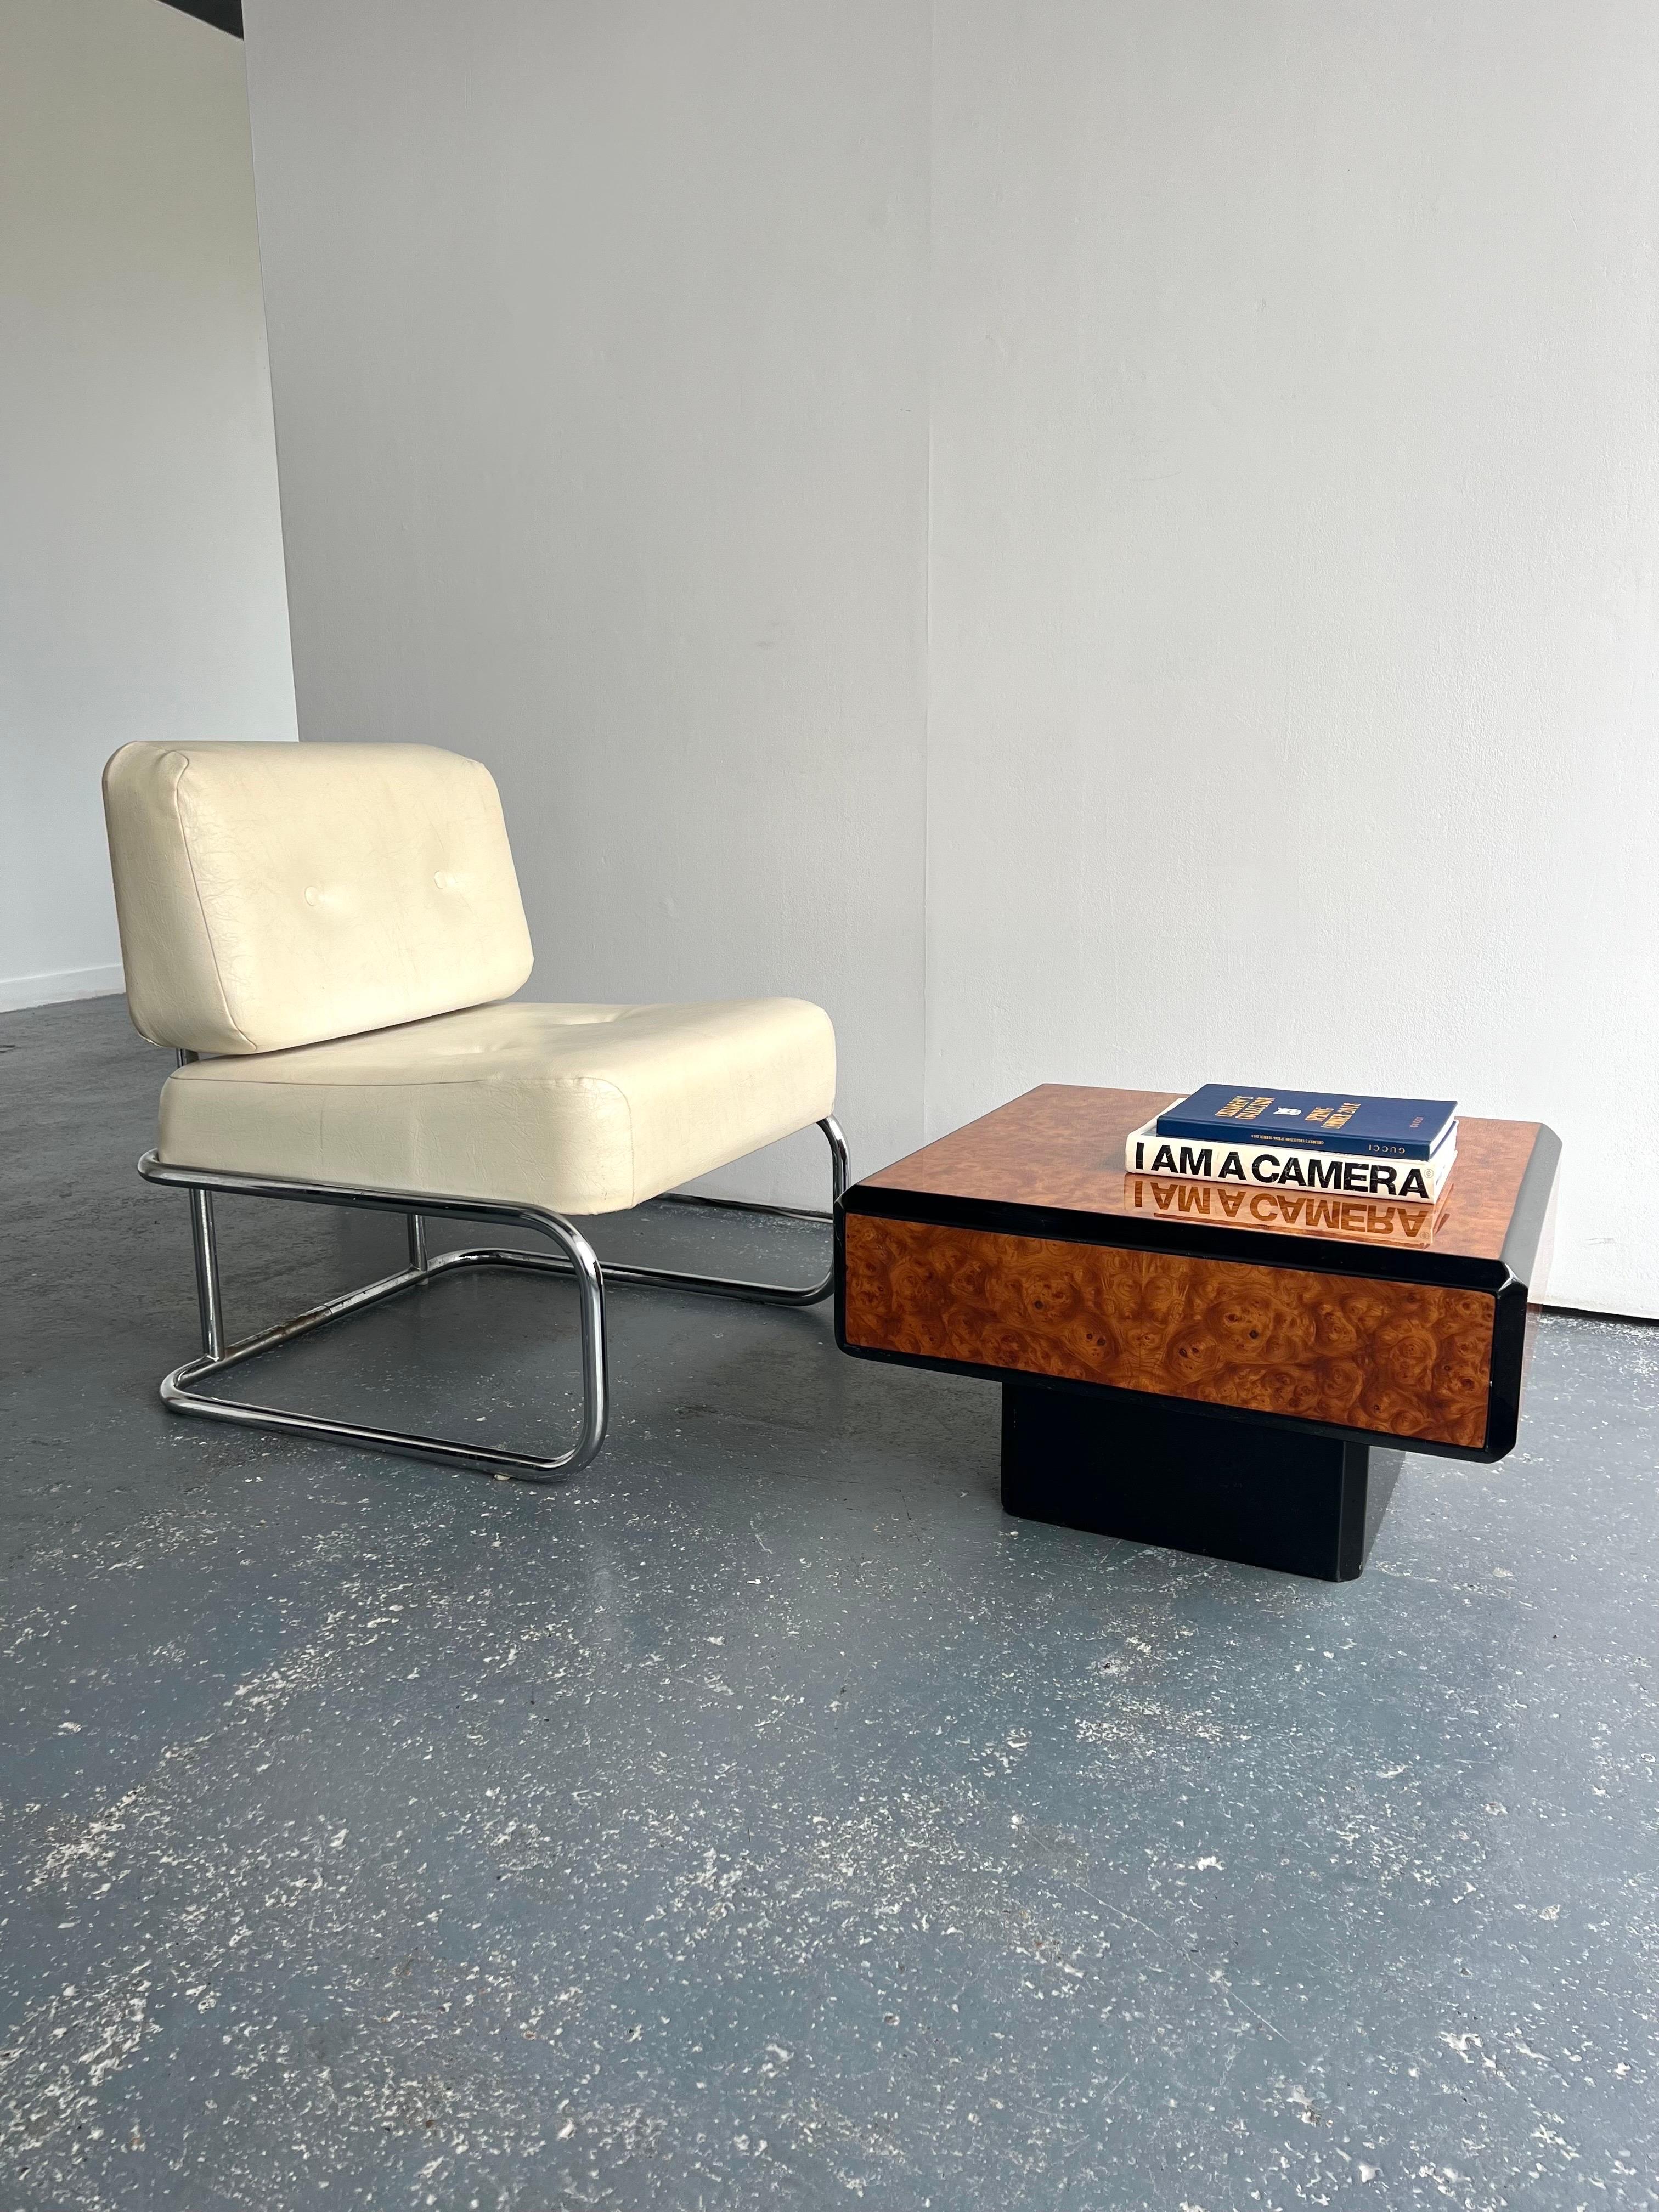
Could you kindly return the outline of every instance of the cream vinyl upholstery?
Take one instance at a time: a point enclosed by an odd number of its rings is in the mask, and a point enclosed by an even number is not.
[[[268,744],[131,744],[117,751],[104,771],[105,804],[128,998],[133,1023],[151,1042],[213,1054],[261,1054],[510,997],[530,975],[532,953],[496,787],[482,764],[428,746],[283,742]]]
[[[836,1082],[835,1036],[827,1014],[805,1000],[772,999],[675,1006],[493,1005],[280,1053],[200,1061],[173,1073],[162,1091],[159,1153],[167,1163],[305,1180],[531,1203],[560,1212],[599,1213],[629,1207],[815,1122],[832,1110]]]
[[[148,1181],[187,1190],[203,1352],[162,1378],[161,1397],[174,1412],[415,1455],[518,1479],[547,1481],[588,1465],[603,1446],[609,1413],[606,1277],[799,1308],[830,1296],[835,1272],[804,1285],[601,1261],[569,1217],[625,1210],[817,1122],[829,1145],[833,1195],[845,1190],[848,1148],[833,1115],[836,1046],[827,1014],[795,998],[651,1006],[507,1003],[532,968],[529,938],[495,785],[481,764],[428,747],[315,744],[125,746],[105,769],[106,817],[131,1012],[143,1036],[179,1048],[181,1063],[162,1087],[158,1146],[138,1163]],[[582,1407],[575,1440],[553,1454],[337,1419],[196,1389],[204,1377],[462,1269],[540,1267],[571,1281],[577,1295]],[[249,1338],[228,1338],[218,1261],[215,1198],[246,1193],[389,1209],[406,1216],[409,1265]],[[493,1211],[557,1248],[428,1249],[428,1218]]]
[[[790,999],[668,1006],[501,1004],[530,974],[531,945],[495,785],[483,765],[427,746],[307,744],[128,744],[106,767],[106,805],[129,999],[135,1024],[151,1040],[211,1056],[179,1068],[162,1090],[158,1157],[168,1165],[597,1212],[629,1207],[828,1116],[836,1089],[835,1037],[827,1015]]]

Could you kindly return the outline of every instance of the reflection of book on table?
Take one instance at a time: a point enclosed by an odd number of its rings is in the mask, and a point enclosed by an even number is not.
[[[1423,1203],[1366,1200],[1130,1174],[1125,1177],[1128,1209],[1174,1221],[1190,1219],[1224,1222],[1239,1227],[1290,1230],[1313,1236],[1425,1247],[1432,1244],[1436,1227],[1451,1211]]]
[[[1156,1119],[1131,1132],[1126,1142],[1125,1166],[1131,1172],[1256,1188],[1369,1199],[1409,1200],[1431,1204],[1440,1198],[1456,1158],[1455,1128],[1431,1158],[1421,1161],[1310,1151],[1293,1146],[1228,1140],[1194,1141],[1159,1134]]]

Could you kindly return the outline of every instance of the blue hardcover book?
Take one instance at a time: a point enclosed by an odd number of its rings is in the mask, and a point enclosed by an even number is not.
[[[1158,1116],[1157,1134],[1214,1143],[1231,1139],[1326,1152],[1425,1161],[1431,1158],[1455,1122],[1455,1101],[1350,1097],[1291,1091],[1268,1094],[1242,1086],[1212,1083]]]

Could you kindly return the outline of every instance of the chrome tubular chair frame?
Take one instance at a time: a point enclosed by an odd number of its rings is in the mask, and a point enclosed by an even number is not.
[[[575,1472],[595,1458],[605,1438],[610,1395],[604,1295],[607,1283],[629,1283],[787,1306],[808,1306],[830,1296],[834,1269],[813,1285],[798,1287],[599,1261],[587,1241],[569,1221],[545,1208],[428,1194],[326,1184],[199,1169],[161,1162],[152,1150],[137,1164],[147,1181],[189,1191],[203,1351],[163,1378],[160,1395],[172,1410],[249,1426],[407,1453],[522,1480],[544,1481]],[[574,1278],[580,1297],[583,1408],[577,1441],[563,1452],[546,1457],[321,1418],[249,1401],[205,1395],[193,1386],[264,1352],[455,1271],[474,1267],[548,1273]],[[220,1193],[401,1213],[407,1218],[409,1266],[234,1344],[225,1340],[213,1200]],[[548,1238],[556,1249],[551,1255],[503,1247],[460,1249],[428,1256],[426,1218],[482,1220],[529,1230]],[[834,1213],[667,1193],[678,1202],[789,1218],[830,1221]],[[840,1127],[830,1115],[819,1121],[830,1149],[833,1199],[838,1201],[846,1189],[848,1155]]]

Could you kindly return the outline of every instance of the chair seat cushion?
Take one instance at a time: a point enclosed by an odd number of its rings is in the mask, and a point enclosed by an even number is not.
[[[628,1208],[813,1123],[832,1111],[836,1073],[834,1031],[827,1014],[805,1000],[775,999],[668,1006],[496,1004],[286,1051],[204,1060],[179,1068],[163,1086],[158,1151],[167,1163],[249,1174],[523,1203],[584,1215]]]

